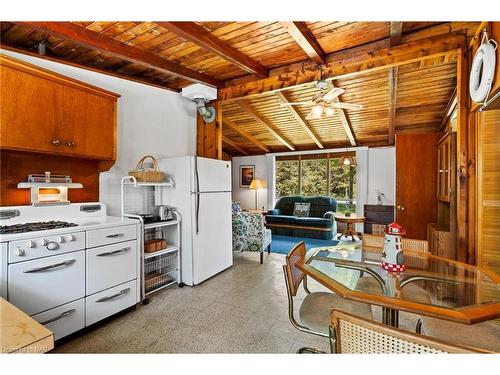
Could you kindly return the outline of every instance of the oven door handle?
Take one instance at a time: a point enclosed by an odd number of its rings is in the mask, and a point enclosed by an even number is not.
[[[35,268],[23,271],[25,272],[23,273],[34,273],[47,271],[51,270],[55,268],[64,267],[68,266],[76,262],[75,258],[70,260],[68,260],[61,262],[45,266]]]
[[[124,295],[130,291],[130,288],[126,288],[115,294],[110,296],[103,297],[95,301],[98,302],[96,303],[108,301]]]
[[[124,236],[124,234],[122,233],[116,233],[118,234],[114,234],[106,235],[106,238],[116,238]]]
[[[42,325],[46,325],[54,322],[71,315],[76,312],[76,309],[72,309],[67,311],[66,311],[57,316],[44,321],[38,322]]]
[[[131,248],[129,247],[125,247],[117,250],[106,252],[100,253],[96,255],[99,257],[101,257],[114,255],[125,252]]]

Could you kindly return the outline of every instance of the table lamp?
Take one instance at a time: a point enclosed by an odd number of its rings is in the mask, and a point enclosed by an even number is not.
[[[262,189],[264,187],[259,179],[253,179],[249,187],[250,190],[255,190],[255,210],[259,209],[258,208],[258,189]]]

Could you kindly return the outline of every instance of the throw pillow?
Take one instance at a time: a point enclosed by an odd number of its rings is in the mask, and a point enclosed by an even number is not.
[[[303,203],[295,202],[293,216],[302,217],[308,217],[309,215],[310,207],[310,203]]]
[[[235,213],[241,212],[241,210],[240,203],[238,202],[232,202],[232,212]]]

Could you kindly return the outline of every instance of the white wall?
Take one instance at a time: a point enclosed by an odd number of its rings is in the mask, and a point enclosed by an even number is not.
[[[260,179],[265,188],[261,190],[258,190],[258,209],[265,208],[263,209],[268,209],[268,175],[269,177],[268,168],[268,158],[264,155],[259,156],[254,156],[232,157],[232,200],[240,202],[241,209],[255,209],[255,190],[251,190],[247,188],[240,188],[240,166],[245,165],[255,165],[255,178]]]
[[[381,191],[386,195],[381,198],[384,205],[394,205],[395,201],[395,147],[382,147],[380,148],[370,148],[368,155],[368,193],[367,204],[377,204],[377,191]]]
[[[120,178],[133,169],[139,158],[149,153],[157,158],[175,156],[194,155],[196,142],[196,110],[194,104],[185,100],[177,93],[142,84],[46,60],[2,50],[0,52],[27,62],[122,95],[118,102],[117,147],[117,160],[115,166],[109,171],[100,174],[100,200],[108,205],[110,215],[120,215]]]

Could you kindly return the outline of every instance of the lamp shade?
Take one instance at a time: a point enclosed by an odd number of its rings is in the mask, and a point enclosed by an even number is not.
[[[253,179],[249,187],[249,189],[255,190],[264,188],[260,180],[258,179]]]

